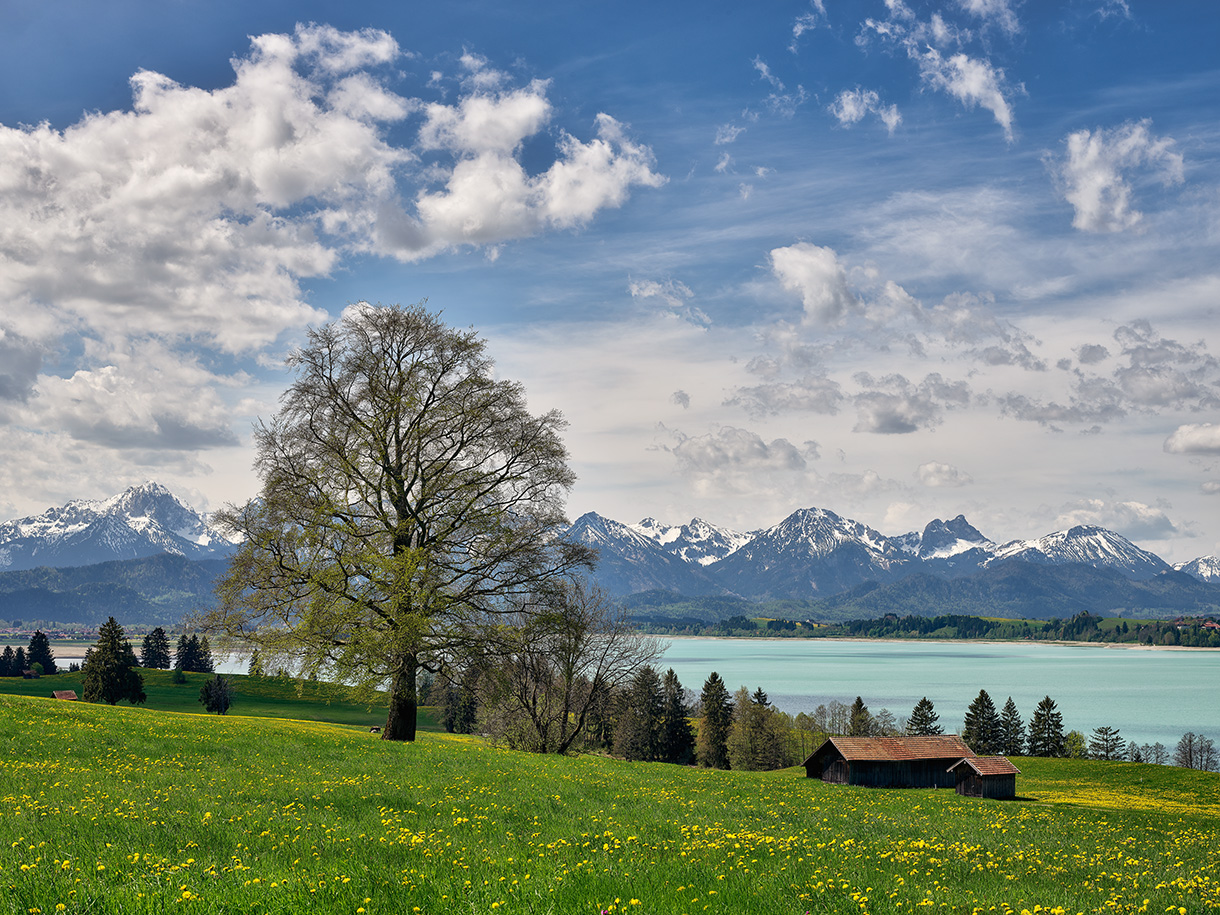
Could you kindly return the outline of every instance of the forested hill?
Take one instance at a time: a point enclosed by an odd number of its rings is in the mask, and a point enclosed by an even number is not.
[[[97,625],[111,615],[127,624],[176,624],[185,615],[213,604],[213,583],[227,566],[227,559],[190,560],[171,553],[151,557],[64,568],[41,568],[0,573],[0,619],[42,620],[68,624]]]

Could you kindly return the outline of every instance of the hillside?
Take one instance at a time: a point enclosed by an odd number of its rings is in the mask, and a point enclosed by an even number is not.
[[[903,912],[927,904],[939,911],[1163,911],[1185,904],[1198,912],[1220,905],[1220,886],[1210,875],[1210,851],[1220,844],[1220,775],[1141,765],[1022,759],[1017,802],[984,802],[941,791],[886,791],[830,786],[803,778],[803,770],[737,773],[582,757],[543,757],[494,749],[474,739],[429,734],[413,745],[386,743],[361,730],[314,723],[194,716],[0,697],[0,760],[7,806],[0,824],[0,874],[16,910],[129,911],[324,913],[565,912],[650,913]],[[73,817],[72,843],[63,842],[65,817]]]

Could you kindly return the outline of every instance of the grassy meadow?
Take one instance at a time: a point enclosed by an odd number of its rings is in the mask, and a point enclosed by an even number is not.
[[[474,739],[427,732],[411,745],[379,741],[364,728],[297,720],[199,715],[0,695],[0,913],[386,913],[744,913],[1051,912],[1203,912],[1220,908],[1214,853],[1220,846],[1220,775],[1132,764],[1022,759],[1016,802],[970,801],[947,791],[882,791],[829,786],[803,778],[801,768],[768,773],[718,772],[594,757],[543,757],[497,749]]]

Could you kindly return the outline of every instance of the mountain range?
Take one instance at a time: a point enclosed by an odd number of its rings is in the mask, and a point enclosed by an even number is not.
[[[630,525],[590,512],[576,520],[568,535],[599,549],[599,564],[593,576],[609,593],[637,604],[643,592],[668,593],[671,603],[689,606],[692,599],[729,598],[750,601],[804,601],[811,613],[826,611],[839,618],[852,612],[949,612],[990,612],[1001,606],[1020,616],[1060,616],[1082,611],[1138,610],[1172,612],[1213,612],[1220,607],[1220,560],[1204,556],[1175,567],[1115,532],[1084,524],[1033,539],[994,543],[961,515],[949,520],[931,520],[922,530],[892,537],[823,508],[799,509],[771,528],[743,533],[698,519],[680,526],[667,526],[650,517]]]
[[[650,518],[628,525],[589,511],[572,524],[566,535],[597,548],[600,560],[592,577],[627,606],[705,605],[704,617],[729,607],[764,602],[798,602],[806,615],[840,618],[895,612],[933,614],[948,612],[1041,617],[1122,610],[1165,614],[1215,612],[1220,608],[1220,559],[1208,555],[1174,567],[1113,531],[1084,524],[1034,539],[995,543],[960,515],[950,520],[933,519],[922,530],[891,537],[824,508],[803,508],[769,528],[743,533],[697,518],[676,527]],[[158,483],[149,482],[102,501],[75,500],[37,516],[0,523],[0,618],[34,618],[67,622],[103,620],[115,606],[157,622],[211,601],[210,587],[235,547],[209,521]]]

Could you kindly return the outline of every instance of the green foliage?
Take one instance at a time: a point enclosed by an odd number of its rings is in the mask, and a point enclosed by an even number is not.
[[[100,628],[98,642],[88,651],[82,671],[82,699],[87,702],[115,704],[122,699],[137,705],[146,701],[142,678],[138,671],[138,662],[129,641],[125,638],[123,628],[112,617]]]
[[[1095,729],[1088,743],[1088,753],[1090,758],[1109,761],[1123,759],[1125,755],[1125,748],[1120,734],[1119,729],[1108,726],[1102,726]]]
[[[614,752],[628,760],[654,761],[662,758],[662,724],[664,713],[664,698],[661,680],[655,669],[650,665],[646,665],[637,672],[624,694],[624,701],[615,734]]]
[[[858,737],[867,737],[873,734],[874,727],[873,718],[867,706],[861,697],[857,696],[849,711],[847,736]]]
[[[727,740],[733,717],[733,702],[723,680],[716,672],[712,672],[703,685],[701,696],[701,716],[699,722],[696,746],[699,765],[706,768],[728,769],[730,765],[727,744]]]
[[[1087,759],[1089,754],[1086,740],[1082,732],[1075,730],[1070,730],[1064,737],[1064,756],[1073,759]]]
[[[1062,714],[1057,710],[1056,703],[1047,695],[1039,703],[1029,723],[1027,749],[1030,756],[1039,757],[1061,757],[1065,755],[1065,750]]]
[[[731,768],[738,771],[762,771],[783,768],[791,764],[788,735],[790,720],[769,704],[767,695],[759,688],[752,697],[743,685],[734,697],[733,721],[727,741],[727,745]]]
[[[54,675],[57,671],[57,665],[47,636],[40,630],[36,630],[32,636],[26,654],[28,663],[31,669],[36,665],[40,665],[39,674]]]
[[[914,736],[927,736],[940,735],[944,733],[943,727],[938,724],[938,716],[934,709],[933,703],[925,695],[915,706],[908,720],[907,733]]]
[[[230,681],[217,673],[200,688],[199,701],[204,707],[206,711],[224,715],[232,705],[233,697]]]
[[[1000,716],[999,729],[999,742],[998,753],[1007,756],[1019,756],[1025,754],[1026,742],[1026,731],[1024,722],[1011,696],[1006,701]]]
[[[685,699],[685,692],[675,671],[670,667],[663,679],[663,705],[660,742],[660,759],[666,762],[683,765],[689,765],[694,760],[694,736],[689,719],[689,712]]]
[[[193,634],[188,638],[184,632],[179,638],[175,651],[174,668],[180,670],[201,673],[211,673],[214,669],[214,663],[208,641],[206,636],[201,639],[197,634]]]
[[[172,662],[168,637],[163,627],[157,626],[148,633],[143,640],[141,652],[141,664],[144,668],[155,669],[168,669]]]
[[[971,703],[966,713],[961,738],[979,755],[992,755],[998,753],[1001,743],[1001,723],[993,702],[985,690],[980,690],[979,694]]]

